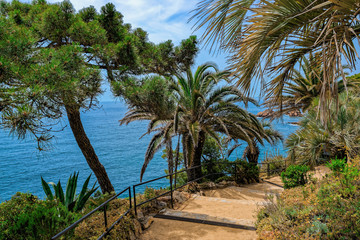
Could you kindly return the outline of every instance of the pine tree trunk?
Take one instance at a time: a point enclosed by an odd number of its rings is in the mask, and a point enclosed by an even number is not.
[[[82,152],[89,166],[94,173],[97,179],[103,193],[110,193],[115,191],[112,185],[104,167],[100,162],[96,154],[94,149],[91,144],[89,139],[87,136],[82,124],[80,114],[79,108],[69,107],[71,106],[65,106],[67,114],[71,129],[78,145]]]
[[[191,167],[197,166],[201,165],[201,158],[204,145],[206,136],[204,132],[200,131],[202,132],[199,132],[199,136],[198,143],[195,147],[193,153],[191,154],[192,156]],[[202,177],[202,168],[200,167],[196,167],[198,168],[191,169],[189,172],[188,177],[189,181],[191,181],[199,178]]]

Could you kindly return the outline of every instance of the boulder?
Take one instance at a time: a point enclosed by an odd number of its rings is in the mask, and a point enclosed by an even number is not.
[[[142,219],[140,221],[142,229],[144,230],[150,227],[150,225],[154,222],[154,218],[151,216],[147,216]]]
[[[156,199],[159,201],[163,201],[164,202],[171,201],[171,196],[163,196]]]
[[[163,201],[156,201],[157,205],[156,203],[158,209],[162,209],[167,207],[167,203]]]
[[[133,222],[134,227],[134,231],[135,239],[138,239],[142,233],[142,227],[141,222],[140,222],[136,219],[134,219]]]
[[[258,115],[255,116],[259,117],[268,118],[266,117],[271,117],[274,113],[275,112],[271,109],[267,109],[263,111],[256,114]]]
[[[188,198],[183,192],[175,191],[174,190],[173,195],[174,201],[178,203],[182,203],[186,201]]]
[[[302,117],[303,115],[300,110],[294,110],[289,112],[285,115],[287,115],[291,117]]]
[[[201,183],[200,186],[201,189],[212,189],[216,187],[215,183],[213,182],[204,182],[206,183]]]

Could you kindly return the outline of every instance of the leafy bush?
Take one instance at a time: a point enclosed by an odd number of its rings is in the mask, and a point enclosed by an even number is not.
[[[250,163],[244,160],[238,159],[234,161],[236,164],[236,176],[234,173],[234,177],[237,184],[245,183],[259,182],[259,172],[260,174],[259,168],[256,164]]]
[[[304,165],[290,165],[286,170],[286,171],[281,173],[281,178],[284,184],[284,188],[286,189],[304,185],[308,182],[307,173],[308,172],[310,168],[308,166]]]
[[[329,175],[316,183],[310,183],[298,188],[286,189],[277,200],[265,206],[258,214],[257,229],[259,239],[360,239],[360,190],[359,192],[360,177],[359,168],[352,164],[348,164],[338,176],[333,175]]]
[[[185,184],[186,182],[187,184],[187,174],[185,170],[184,172],[178,173],[173,175],[173,184],[175,184],[175,175],[176,177],[176,186],[181,186]],[[169,173],[169,172],[166,168],[165,171],[164,169],[166,175],[170,174]],[[178,169],[178,172],[183,170],[185,169]],[[166,179],[170,179],[170,177],[166,177]]]
[[[65,206],[59,204],[55,201],[44,201],[40,200],[34,195],[27,193],[17,193],[10,200],[0,204],[0,239],[49,239],[56,234],[80,218],[79,214],[68,211]],[[67,236],[71,237],[72,233]]]
[[[91,174],[89,176],[86,180],[83,186],[79,196],[76,196],[76,192],[78,176],[79,172],[69,176],[68,183],[67,181],[65,196],[59,179],[58,185],[52,182],[48,184],[41,176],[42,185],[43,189],[49,200],[53,200],[54,196],[50,189],[49,184],[53,186],[55,193],[55,198],[64,205],[66,206],[69,211],[73,211],[77,212],[82,210],[86,202],[92,194],[96,191],[98,187],[95,188],[96,182],[90,190],[87,187],[90,180]]]
[[[336,176],[337,175],[338,175],[344,171],[346,166],[346,158],[340,159],[339,159],[336,157],[335,159],[331,159],[331,162],[327,163],[326,166],[330,168]]]

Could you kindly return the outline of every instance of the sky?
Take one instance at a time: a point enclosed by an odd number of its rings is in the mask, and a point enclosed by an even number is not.
[[[101,7],[110,2],[114,4],[117,10],[123,14],[125,23],[130,23],[134,29],[135,28],[139,27],[148,32],[149,40],[155,43],[159,43],[171,39],[175,45],[178,45],[182,39],[186,39],[191,35],[197,35],[200,39],[202,32],[202,30],[194,32],[192,28],[195,22],[193,21],[189,23],[187,22],[192,15],[191,11],[195,9],[197,3],[201,0],[115,0],[111,1],[95,0],[70,0],[76,10],[92,5],[100,12]],[[200,51],[195,62],[195,67],[209,61],[217,64],[221,70],[226,68],[226,54],[214,55],[209,53],[209,49],[200,44]],[[99,101],[113,101],[114,99],[107,84],[103,84],[105,92],[101,97]],[[258,100],[257,97],[260,93],[260,88],[257,84],[251,97],[254,97]],[[48,2],[53,3],[59,2],[59,0],[48,0]],[[360,67],[352,73],[360,73]],[[357,43],[357,49],[360,53],[360,48]]]
[[[92,0],[70,0],[74,7],[77,11],[85,7],[92,5],[100,12],[101,7],[110,2],[114,4],[117,10],[123,14],[125,23],[130,23],[134,29],[135,28],[140,27],[148,33],[149,40],[155,43],[158,43],[166,41],[170,39],[177,45],[184,39],[188,38],[191,35],[196,35],[200,38],[201,32],[194,32],[192,29],[194,22],[188,23],[188,21],[191,16],[191,11],[196,8],[196,5],[199,0],[118,0],[111,1]],[[209,49],[205,49],[200,43],[200,51],[195,62],[195,66],[211,61],[217,64],[221,70],[226,67],[226,55],[214,55],[209,53]],[[114,101],[108,86],[107,83],[104,87],[105,93],[101,96],[100,101]],[[48,0],[48,2],[53,3],[59,2],[59,0]]]

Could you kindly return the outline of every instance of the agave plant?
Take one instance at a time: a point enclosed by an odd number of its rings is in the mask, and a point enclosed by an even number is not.
[[[79,172],[74,172],[74,174],[70,176],[67,183],[66,188],[65,195],[59,179],[58,185],[52,182],[47,183],[41,176],[42,186],[44,191],[48,199],[51,200],[57,199],[60,202],[66,206],[69,211],[77,212],[82,210],[90,196],[99,188],[95,187],[96,181],[92,188],[88,190],[88,185],[91,177],[91,173],[84,183],[80,193],[77,197],[76,195],[77,183]],[[50,188],[50,185],[52,185],[54,189],[55,194],[54,196]]]

